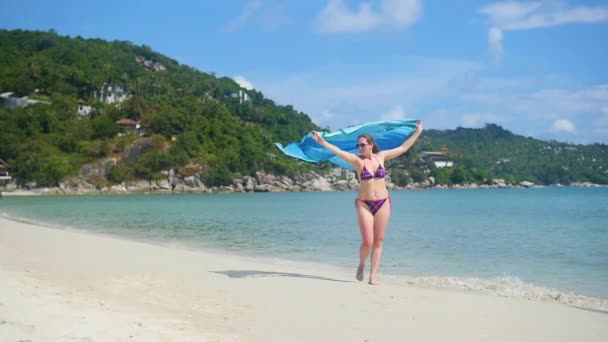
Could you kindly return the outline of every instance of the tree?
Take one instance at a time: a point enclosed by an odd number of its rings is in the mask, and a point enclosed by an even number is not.
[[[435,183],[438,184],[442,184],[444,185],[451,184],[452,180],[451,179],[451,170],[446,168],[435,168],[437,167],[431,169],[431,176],[435,179]]]
[[[451,182],[455,184],[462,184],[469,181],[471,178],[470,173],[466,170],[462,168],[458,168],[454,169],[450,178],[451,178]]]
[[[135,179],[134,168],[130,165],[124,163],[120,163],[111,167],[108,173],[107,178],[110,182],[114,184],[118,184],[122,183],[126,181],[131,181]]]
[[[37,171],[34,175],[39,184],[43,186],[59,186],[59,182],[61,182],[71,171],[70,166],[66,159],[56,155],[44,157],[38,161],[39,167]]]
[[[119,130],[118,124],[106,115],[99,115],[92,119],[91,126],[92,124],[93,134],[92,138],[94,139],[113,138],[118,134]]]

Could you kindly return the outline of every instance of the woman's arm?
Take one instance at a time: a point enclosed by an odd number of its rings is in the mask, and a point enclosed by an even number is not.
[[[318,143],[329,151],[335,154],[342,159],[357,168],[359,162],[359,158],[355,154],[344,151],[332,144],[327,142],[321,135],[316,132],[312,132],[313,139]]]
[[[400,146],[393,149],[382,151],[378,154],[384,157],[384,160],[388,160],[396,158],[408,151],[411,148],[422,132],[423,128],[422,121],[418,121],[417,123],[415,132]]]

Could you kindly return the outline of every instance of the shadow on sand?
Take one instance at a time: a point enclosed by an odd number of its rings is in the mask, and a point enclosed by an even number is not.
[[[320,280],[328,281],[349,283],[350,281],[343,280],[324,277],[312,275],[293,273],[283,272],[274,272],[251,270],[227,270],[225,271],[209,271],[212,273],[222,274],[227,276],[231,278],[237,278],[260,277],[283,277],[304,278]]]

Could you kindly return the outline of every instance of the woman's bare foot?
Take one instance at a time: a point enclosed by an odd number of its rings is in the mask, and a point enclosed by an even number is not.
[[[356,275],[356,279],[359,281],[363,281],[364,277],[364,270],[365,266],[364,264],[360,264],[358,267]]]
[[[379,285],[379,283],[375,278],[374,276],[374,278],[370,277],[368,284],[371,285]]]

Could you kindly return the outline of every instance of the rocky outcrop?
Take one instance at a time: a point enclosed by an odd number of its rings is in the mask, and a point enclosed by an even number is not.
[[[105,177],[112,166],[119,162],[115,159],[111,158],[95,163],[87,164],[82,167],[78,176],[67,179],[55,188],[51,187],[40,188],[34,183],[28,184],[31,194],[94,194],[155,193],[203,193],[226,192],[301,192],[324,191],[357,191],[360,187],[353,173],[333,173],[322,175],[316,172],[309,172],[298,176],[293,179],[286,176],[278,176],[262,172],[257,172],[253,175],[242,176],[237,175],[230,185],[209,187],[204,182],[204,177],[200,170],[196,174],[183,175],[173,169],[162,172],[163,178],[156,181],[147,181],[143,180],[124,182],[120,184],[110,184]],[[491,185],[483,184],[464,184],[448,185],[436,184],[433,176],[421,182],[410,181],[406,186],[396,186],[388,176],[385,180],[388,190],[443,189],[478,189],[501,188],[530,188],[538,186],[531,182],[523,181],[516,185],[507,184],[503,179],[494,179]],[[131,157],[136,159],[148,146],[145,142],[133,147]],[[591,183],[578,183],[574,186],[599,186]],[[17,193],[22,189],[12,187]],[[2,190],[6,192],[10,190],[6,188]]]
[[[136,141],[132,144],[128,146],[125,150],[123,154],[123,160],[132,162],[136,162],[144,153],[153,148],[153,144],[150,138],[141,138]]]
[[[84,179],[88,179],[92,176],[99,176],[104,177],[108,174],[111,167],[117,164],[117,159],[113,158],[108,158],[95,163],[91,163],[83,165],[80,170],[79,177]]]
[[[523,181],[518,184],[521,186],[527,188],[534,187],[535,185],[534,183],[526,181]]]
[[[136,58],[136,62],[142,65],[146,70],[154,72],[165,71],[166,67],[158,62],[155,62],[151,60],[145,59],[145,57],[141,56],[137,56]]]

